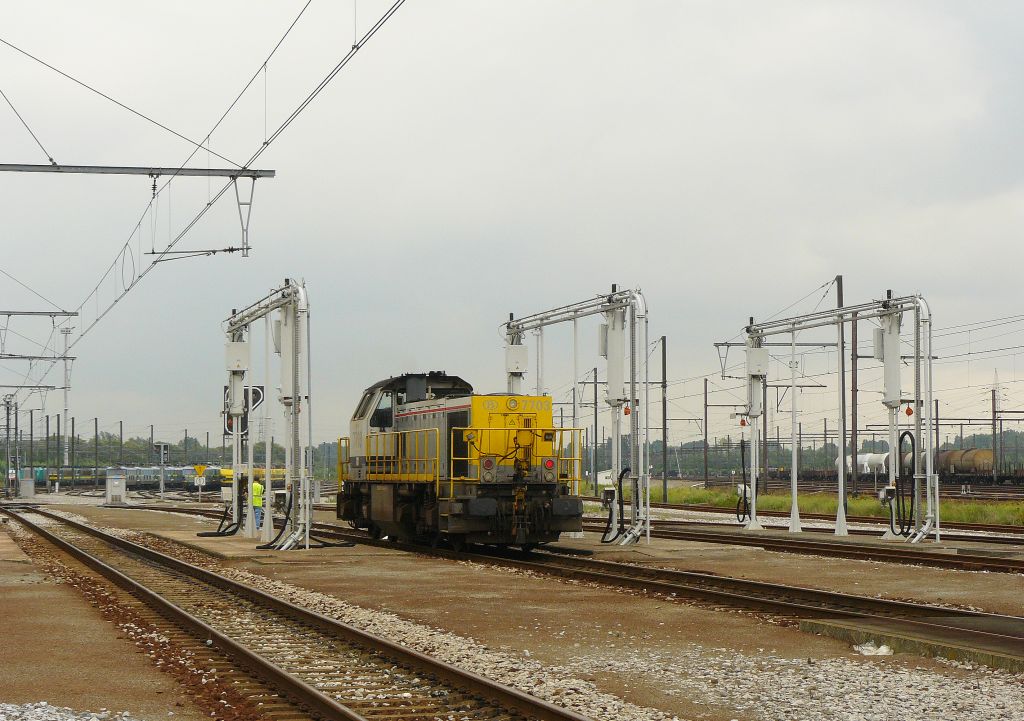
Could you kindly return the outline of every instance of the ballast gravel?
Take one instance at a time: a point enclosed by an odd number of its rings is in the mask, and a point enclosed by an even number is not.
[[[70,708],[54,706],[45,701],[35,703],[21,704],[14,704],[0,703],[0,721],[142,721],[126,712],[116,713],[103,709],[95,712],[91,711],[76,711]]]

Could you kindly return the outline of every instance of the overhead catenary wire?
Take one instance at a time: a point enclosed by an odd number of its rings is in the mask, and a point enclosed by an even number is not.
[[[145,114],[133,108],[47,62],[0,36],[0,42],[14,50],[84,88],[144,120],[197,147],[204,147],[199,143]],[[219,158],[236,167],[240,167],[236,162],[207,148],[211,152]]]
[[[276,139],[280,136],[351,60],[358,52],[402,6],[406,0],[397,0],[392,5],[289,115],[239,169],[246,169],[265,152]],[[129,292],[178,244],[232,186],[234,180],[229,180],[213,196],[163,250],[159,252],[153,262],[139,273],[128,288],[117,294],[114,300],[88,325],[83,328],[70,347],[76,345]],[[111,267],[118,261],[116,257]]]
[[[52,165],[57,165],[56,161],[43,145],[37,136],[6,94],[0,88],[0,94],[11,108],[14,113]]]
[[[45,302],[64,312],[66,309],[49,299],[8,272],[1,268],[0,269],[0,274],[2,274]]]
[[[245,170],[266,151],[270,146],[297,118],[350,62],[355,55],[366,45],[405,3],[405,0],[396,0],[311,91],[239,169]],[[233,181],[228,181],[196,214],[163,250],[158,253],[157,258],[144,269],[101,311],[97,310],[97,316],[91,323],[83,327],[74,341],[70,343],[69,349],[78,344],[156,265],[163,258],[178,244],[232,186]],[[79,307],[80,311],[98,289],[111,269],[107,270],[94,290]],[[124,245],[110,266],[114,268],[124,252]],[[140,218],[132,235],[125,244],[129,243],[142,222]],[[43,380],[52,370],[52,365],[36,382]],[[287,33],[294,25],[294,20]],[[253,77],[258,77],[259,71]]]

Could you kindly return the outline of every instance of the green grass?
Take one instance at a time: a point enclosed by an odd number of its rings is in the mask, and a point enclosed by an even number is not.
[[[978,501],[942,500],[941,505],[941,519],[945,522],[957,522],[1019,525],[1024,526],[1024,501]],[[677,504],[696,504],[735,508],[738,498],[735,492],[718,489],[688,488],[669,488],[669,502]],[[835,514],[837,507],[837,497],[831,494],[809,493],[797,497],[801,513]],[[888,517],[888,509],[872,496],[850,497],[847,505],[848,515]],[[771,493],[758,495],[758,510],[786,511],[790,510],[790,494]],[[659,494],[654,491],[652,500],[656,500]]]

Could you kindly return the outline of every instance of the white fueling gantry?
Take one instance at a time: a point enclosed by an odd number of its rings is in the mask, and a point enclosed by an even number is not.
[[[844,375],[843,326],[862,320],[877,319],[879,326],[874,332],[874,357],[883,363],[883,404],[888,412],[888,485],[880,494],[880,500],[890,506],[890,528],[885,537],[902,537],[914,544],[934,534],[935,541],[940,540],[939,484],[936,470],[935,423],[933,397],[932,342],[933,321],[929,305],[921,294],[894,297],[890,289],[883,299],[756,324],[753,317],[744,329],[745,336],[747,397],[745,415],[751,419],[750,488],[742,491],[750,497],[750,519],[745,527],[754,531],[762,528],[757,515],[757,486],[759,467],[758,418],[764,413],[763,400],[769,373],[768,346],[789,346],[790,352],[789,388],[791,393],[792,447],[790,531],[801,531],[797,498],[798,450],[796,346],[837,346],[840,378]],[[857,473],[864,462],[876,470],[881,467],[879,458],[864,458],[846,449],[845,384],[839,382],[838,453],[836,460],[838,491],[835,535],[847,535],[846,501],[846,468],[852,466]],[[811,329],[835,327],[839,342],[796,342],[797,334]],[[911,356],[901,354],[901,331],[904,313],[913,313]],[[901,384],[902,366],[907,359],[913,362],[913,392],[909,398],[904,397]],[[914,420],[914,429],[899,433],[899,410],[904,404]],[[767,343],[768,337],[788,334],[788,343]],[[910,454],[900,453],[904,441],[910,441]],[[731,342],[714,344],[720,349],[740,344]]]
[[[578,363],[578,321],[589,316],[602,316],[598,339],[599,353],[606,361],[607,380],[604,400],[611,410],[612,423],[611,460],[612,498],[607,501],[612,506],[614,517],[602,541],[607,543],[616,542],[623,545],[635,543],[642,537],[650,541],[650,481],[648,336],[649,316],[645,298],[640,288],[621,290],[614,284],[610,293],[599,294],[591,298],[519,318],[512,316],[503,325],[506,347],[507,391],[520,394],[529,363],[528,351],[523,342],[527,332],[534,332],[537,354],[536,387],[538,395],[544,392],[544,354],[543,331],[548,326],[569,322],[573,324],[572,362],[575,388],[580,378]],[[622,418],[625,414],[630,420],[630,465],[624,466],[621,456]],[[625,528],[622,485],[625,475],[629,474],[632,495],[630,526]],[[577,421],[577,393],[573,392],[573,428]],[[629,340],[628,355],[628,379],[626,375],[626,336]]]
[[[311,470],[304,449],[303,437],[311,445],[312,433],[309,316],[308,297],[304,283],[285,278],[284,284],[248,307],[236,311],[225,321],[226,343],[226,368],[228,375],[226,411],[231,420],[233,482],[231,504],[234,524],[242,524],[246,537],[254,537],[258,531],[265,542],[279,549],[291,549],[301,544],[308,549],[314,497]],[[273,538],[272,508],[263,514],[262,527],[256,530],[252,505],[255,470],[252,435],[244,422],[255,408],[257,397],[261,398],[260,387],[253,384],[250,360],[250,330],[252,323],[264,318],[264,389],[269,383],[271,342],[280,359],[280,379],[278,400],[282,407],[287,433],[285,437],[287,508],[284,529]],[[270,467],[272,452],[266,405],[264,404],[264,428],[266,497],[270,497]],[[242,510],[238,485],[244,467],[247,480],[246,509]],[[248,435],[247,461],[243,461],[242,441]]]

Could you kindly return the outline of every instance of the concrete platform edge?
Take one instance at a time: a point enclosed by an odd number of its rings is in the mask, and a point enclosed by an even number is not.
[[[974,663],[1015,672],[1024,672],[1024,657],[1011,656],[945,643],[930,639],[925,639],[862,628],[854,624],[834,621],[810,620],[802,620],[799,626],[801,631],[819,634],[854,644],[860,644],[870,641],[887,645],[896,652],[938,657],[957,661]]]

